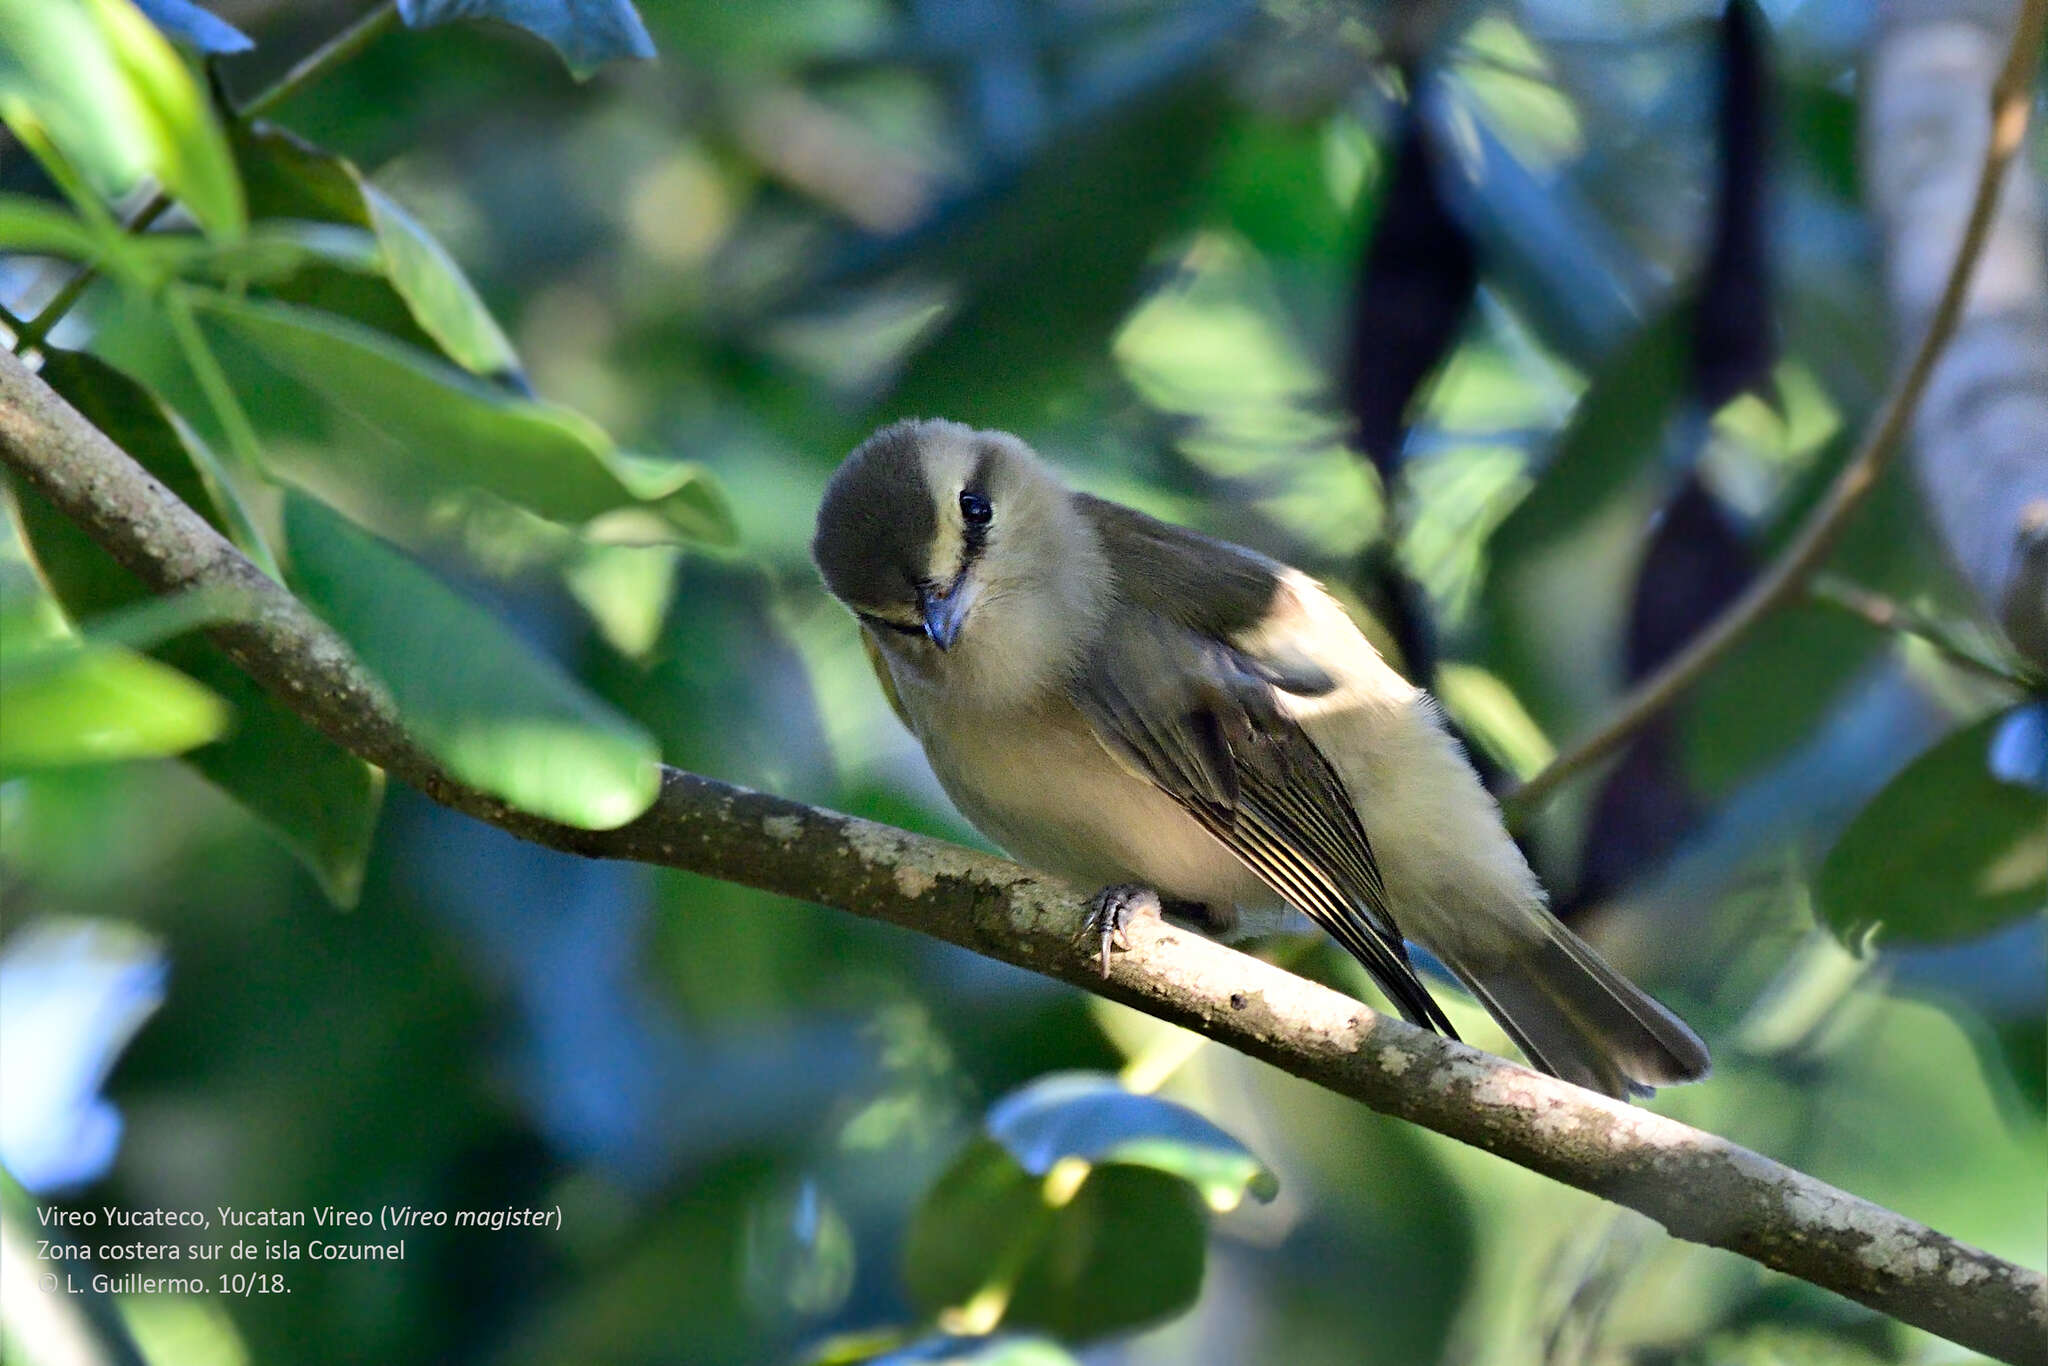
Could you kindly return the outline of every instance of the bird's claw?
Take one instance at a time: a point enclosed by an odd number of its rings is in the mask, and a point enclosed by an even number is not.
[[[1126,950],[1131,948],[1126,930],[1133,919],[1142,914],[1159,915],[1164,907],[1157,892],[1144,884],[1128,883],[1105,887],[1090,900],[1089,911],[1077,936],[1082,942],[1092,935],[1099,935],[1100,968],[1103,976],[1108,976],[1112,948]]]

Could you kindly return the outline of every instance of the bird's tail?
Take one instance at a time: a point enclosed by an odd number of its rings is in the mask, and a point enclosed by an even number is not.
[[[1618,1098],[1700,1078],[1709,1070],[1710,1060],[1703,1042],[1687,1025],[1616,971],[1572,931],[1545,913],[1546,937],[1521,943],[1506,956],[1464,956],[1449,963],[1537,1069]]]

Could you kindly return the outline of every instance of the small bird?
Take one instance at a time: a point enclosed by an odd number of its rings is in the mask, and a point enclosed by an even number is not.
[[[1072,490],[1020,438],[938,419],[885,426],[856,448],[829,481],[811,552],[829,590],[855,614],[881,685],[957,807],[990,839],[1024,863],[1097,893],[1084,932],[1100,934],[1103,971],[1131,916],[1165,910],[1221,931],[1241,914],[1299,909],[1354,955],[1408,1021],[1457,1036],[1412,966],[1405,939],[1419,941],[1462,978],[1536,1068],[1617,1098],[1704,1076],[1709,1056],[1695,1032],[1615,971],[1546,909],[1546,896],[1429,696],[1390,668],[1333,598],[1308,575],[1256,553]]]

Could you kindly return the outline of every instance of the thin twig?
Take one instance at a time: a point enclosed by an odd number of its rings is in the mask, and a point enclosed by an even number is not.
[[[285,74],[239,107],[237,118],[243,121],[263,117],[337,66],[357,55],[398,23],[396,0],[381,0],[376,6],[291,67]]]
[[[2048,0],[2025,0],[2008,57],[1991,93],[1991,129],[1970,214],[1939,302],[1912,358],[1868,426],[1861,442],[1782,554],[1728,609],[1655,673],[1640,683],[1617,704],[1610,717],[1503,800],[1511,820],[1524,819],[1568,780],[1606,758],[1712,669],[1771,612],[1796,596],[1807,577],[1829,554],[1851,517],[1879,479],[1902,440],[1940,355],[1960,319],[1976,264],[1988,235],[2007,169],[2022,144],[2031,100],[2031,81],[2048,21]]]
[[[239,121],[263,116],[345,60],[354,56],[398,22],[396,0],[381,0],[378,5],[302,59],[277,80],[242,105],[234,117]],[[35,317],[16,330],[14,353],[21,356],[42,345],[55,326],[66,316],[98,274],[97,266],[89,263],[77,271]],[[146,230],[170,208],[172,199],[161,188],[122,225],[124,231],[132,235]]]
[[[1062,981],[1184,1027],[1324,1087],[1649,1216],[1679,1237],[1726,1249],[2018,1366],[2048,1366],[2048,1279],[1713,1135],[1530,1071],[1374,1011],[1274,966],[1157,921],[1139,923],[1105,980],[1072,940],[1085,908],[1071,889],[1037,879],[1015,865],[891,828],[669,769],[649,811],[614,831],[574,829],[527,814],[455,778],[410,735],[387,694],[337,635],[9,354],[0,350],[0,461],[156,593],[220,586],[246,594],[253,607],[243,621],[209,630],[212,641],[268,691],[339,745],[445,805],[536,843],[567,852],[672,867],[820,903],[917,931]]]
[[[89,263],[79,269],[25,327],[18,332],[13,348],[15,355],[23,355],[41,346],[55,326],[66,316],[98,274],[98,265]],[[144,231],[168,210],[172,200],[159,190],[122,224],[122,230],[131,235]]]
[[[2040,691],[2044,685],[2040,677],[2030,672],[2028,664],[2016,658],[2005,659],[1957,635],[1952,629],[1907,605],[1837,574],[1818,572],[1803,589],[1808,601],[1840,610],[1878,630],[1919,640],[1957,665],[2007,685],[2027,691]]]

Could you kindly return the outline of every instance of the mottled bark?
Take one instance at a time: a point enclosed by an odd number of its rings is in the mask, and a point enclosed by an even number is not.
[[[1913,465],[1927,505],[1947,548],[1990,612],[2025,654],[2048,665],[2048,244],[2044,244],[2043,186],[2027,156],[2012,160],[1963,315],[1928,386],[1913,425]],[[2006,70],[2023,7],[2017,0],[1887,0],[1876,24],[1863,87],[1863,155],[1868,196],[1881,234],[1888,294],[1901,345],[1912,346],[1931,316],[1970,212],[1976,173],[2002,116],[1994,111],[1993,88]]]
[[[1729,1250],[2011,1363],[2048,1363],[2048,1283],[2039,1272],[2016,1266],[1712,1135],[1552,1079],[1418,1029],[1256,959],[1158,922],[1141,923],[1105,980],[1073,937],[1084,909],[1072,890],[1034,877],[1015,865],[894,829],[669,769],[651,810],[617,831],[588,832],[534,818],[454,780],[409,736],[386,695],[338,637],[24,367],[0,350],[0,458],[154,590],[230,589],[251,601],[246,617],[211,634],[251,676],[336,741],[450,807],[554,849],[691,870],[898,924],[1117,1000],[1355,1099],[1648,1215],[1680,1237]]]

